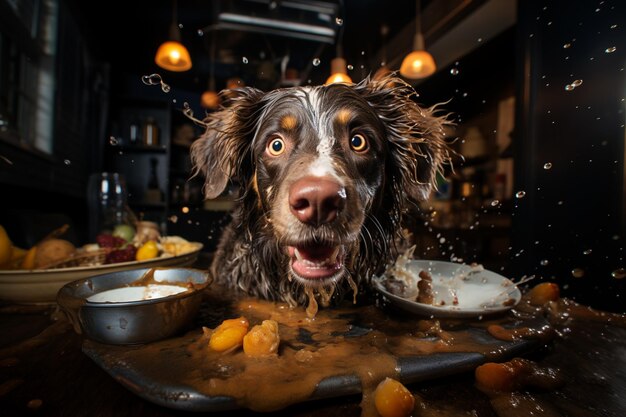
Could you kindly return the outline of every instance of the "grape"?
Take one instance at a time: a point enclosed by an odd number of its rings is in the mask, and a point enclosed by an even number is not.
[[[124,262],[134,261],[136,254],[136,248],[133,244],[128,244],[125,248],[119,249],[115,249],[107,254],[105,258],[105,264],[117,263]]]
[[[128,243],[126,240],[120,237],[109,234],[100,234],[96,237],[96,241],[100,247],[107,248],[118,248]]]

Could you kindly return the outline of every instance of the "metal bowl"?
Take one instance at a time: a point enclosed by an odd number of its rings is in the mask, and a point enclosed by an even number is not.
[[[170,337],[183,330],[198,312],[202,298],[202,292],[212,282],[206,272],[191,268],[145,268],[110,273],[70,282],[62,287],[57,294],[57,301],[70,320],[76,332],[98,342],[110,344],[135,344],[146,343]],[[182,292],[172,295],[165,293],[153,293],[154,289],[164,289],[173,286]],[[154,298],[144,299],[139,293],[146,295],[149,291]]]

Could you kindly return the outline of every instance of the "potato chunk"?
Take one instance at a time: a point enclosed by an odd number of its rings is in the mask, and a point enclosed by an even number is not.
[[[259,357],[273,355],[277,353],[280,340],[277,321],[272,320],[264,320],[260,325],[256,325],[243,337],[243,348],[246,355],[254,357]]]
[[[517,387],[516,373],[515,369],[507,363],[501,363],[489,362],[477,367],[475,371],[475,377],[477,385],[481,388],[493,392],[512,392]]]
[[[543,305],[550,301],[558,301],[560,294],[559,287],[556,283],[545,282],[536,285],[530,290],[529,297],[530,304],[537,306]]]
[[[477,367],[475,371],[476,387],[487,393],[510,392],[518,390],[525,387],[531,387],[544,390],[553,390],[558,388],[564,383],[564,379],[560,373],[554,369],[540,366],[536,363],[527,359],[516,357],[507,362],[500,363],[488,362]]]
[[[415,398],[407,388],[403,384],[396,380],[391,378],[387,378],[379,383],[374,393],[374,403],[379,414],[383,417],[406,417],[412,414],[415,403]]]
[[[233,349],[239,346],[243,343],[243,339],[247,332],[249,327],[249,321],[244,317],[240,317],[235,319],[228,319],[223,321],[211,334],[209,341],[210,348],[216,351],[223,352]]]

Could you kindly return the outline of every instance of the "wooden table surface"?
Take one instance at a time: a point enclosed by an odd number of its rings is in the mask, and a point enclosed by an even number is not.
[[[56,306],[17,306],[4,304],[0,308],[0,416],[152,416],[188,416],[196,413],[165,408],[142,399],[126,389],[99,367],[81,351],[82,339],[73,330]],[[566,383],[560,389],[545,392],[530,389],[510,394],[504,399],[491,397],[476,388],[473,372],[409,385],[410,390],[420,397],[423,405],[419,415],[432,416],[582,416],[623,417],[626,413],[626,332],[623,315],[618,320],[579,319],[559,329],[560,334],[545,349],[533,353],[530,358],[543,366],[560,369]],[[294,416],[360,416],[360,394],[328,400],[312,401],[287,408],[271,415]],[[240,416],[268,415],[242,410],[234,412],[206,414]]]

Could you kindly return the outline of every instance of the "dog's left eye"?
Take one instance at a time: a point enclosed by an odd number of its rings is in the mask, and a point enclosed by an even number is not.
[[[350,145],[353,150],[357,152],[365,152],[368,148],[368,143],[364,136],[363,136],[359,134],[354,134],[350,140]]]
[[[268,142],[267,149],[270,155],[274,156],[278,156],[284,152],[285,150],[285,145],[284,141],[280,138],[273,138]]]

